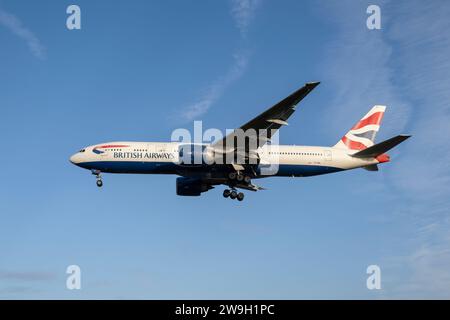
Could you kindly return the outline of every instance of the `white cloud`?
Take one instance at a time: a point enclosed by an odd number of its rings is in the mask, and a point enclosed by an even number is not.
[[[182,114],[183,119],[187,121],[191,121],[204,114],[221,96],[227,87],[233,82],[240,78],[244,72],[248,63],[248,53],[238,53],[233,56],[234,60],[233,64],[225,76],[219,79],[206,89],[205,93],[198,101],[191,105],[187,107],[185,111]]]
[[[255,12],[261,0],[232,0],[232,7],[231,11],[232,15],[236,22],[236,24],[241,33],[242,36],[245,37],[252,19],[253,19]]]
[[[408,195],[408,202],[404,203],[405,216],[418,227],[411,232],[411,240],[415,245],[406,258],[412,273],[407,282],[425,297],[450,298],[450,221],[449,217],[450,207],[450,112],[450,91],[450,63],[448,58],[450,54],[450,34],[442,30],[450,30],[450,6],[448,1],[436,1],[424,3],[420,1],[411,1],[406,4],[395,3],[389,7],[392,24],[387,37],[398,46],[396,53],[399,57],[398,90],[409,93],[407,99],[411,101],[415,116],[410,126],[414,135],[413,140],[405,149],[408,154],[409,161],[396,166],[390,177],[397,188]]]
[[[208,87],[206,89],[202,97],[194,103],[186,107],[184,111],[181,114],[183,120],[189,121],[193,120],[207,112],[214,103],[221,97],[228,86],[233,82],[240,78],[244,72],[248,64],[249,54],[241,50],[233,55],[234,61],[232,66],[225,75],[214,82]],[[231,0],[232,4],[231,13],[236,23],[237,28],[239,29],[242,37],[245,38],[251,21],[254,17],[255,11],[261,0]]]
[[[34,34],[33,32],[26,28],[20,20],[16,16],[1,9],[0,10],[0,25],[2,25],[8,29],[14,34],[25,41],[33,55],[42,60],[45,56],[45,49],[38,38]]]
[[[322,63],[323,77],[323,83],[333,88],[337,93],[324,114],[325,128],[332,126],[332,135],[338,139],[344,133],[374,105],[378,104],[387,106],[386,116],[384,117],[381,135],[386,136],[397,134],[404,128],[409,118],[410,109],[407,102],[397,90],[394,83],[395,74],[390,64],[392,57],[392,46],[383,39],[383,31],[367,29],[364,18],[366,14],[364,6],[356,5],[351,2],[327,3],[327,11],[336,13],[331,17],[340,28],[341,34],[328,46],[326,58]],[[356,14],[359,8],[360,15]]]
[[[55,274],[49,272],[35,271],[10,271],[0,270],[0,279],[4,281],[8,280],[15,281],[22,281],[26,282],[31,281],[44,281],[51,280],[55,278]]]
[[[324,64],[323,75],[338,92],[327,111],[324,120],[335,136],[348,128],[342,128],[343,124],[350,125],[374,103],[385,104],[388,108],[379,137],[386,138],[401,133],[411,133],[413,137],[393,152],[393,161],[381,169],[384,179],[383,186],[392,199],[386,206],[392,208],[385,213],[392,222],[403,226],[402,239],[395,239],[404,242],[404,250],[386,258],[391,279],[388,285],[384,287],[389,297],[450,298],[450,220],[448,216],[450,209],[450,104],[450,59],[450,33],[442,31],[450,29],[450,5],[446,0],[425,3],[421,1],[395,2],[381,1],[382,30],[368,30],[365,25],[365,4],[346,1],[328,5],[324,11],[336,13],[331,17],[340,31],[340,35],[328,49]]]

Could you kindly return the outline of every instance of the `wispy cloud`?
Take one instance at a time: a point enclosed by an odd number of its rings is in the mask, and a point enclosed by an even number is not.
[[[28,282],[39,281],[46,281],[55,279],[55,274],[46,272],[30,271],[26,271],[22,272],[18,271],[1,271],[0,269],[0,279],[5,281],[7,280]]]
[[[0,270],[0,298],[10,298],[20,296],[22,299],[24,295],[28,295],[38,293],[42,291],[38,288],[44,283],[52,282],[57,278],[57,274],[48,272],[40,271],[18,271]]]
[[[188,121],[193,120],[207,112],[214,103],[221,97],[228,86],[232,83],[240,78],[245,71],[249,60],[249,52],[242,50],[240,50],[233,55],[233,64],[226,74],[213,82],[211,85],[206,88],[204,94],[194,103],[186,107],[181,113],[183,120]],[[257,8],[261,0],[231,0],[232,7],[231,9],[231,13],[236,23],[237,28],[239,29],[242,37],[246,38],[249,25],[254,16],[256,8]]]
[[[38,293],[41,291],[37,289],[29,286],[11,286],[4,288],[0,288],[0,297],[5,298],[7,299],[17,295],[22,296],[25,294],[29,295],[30,294]]]
[[[387,105],[387,113],[383,121],[382,135],[396,134],[404,128],[409,118],[410,108],[408,103],[397,89],[393,81],[395,77],[395,71],[390,64],[392,57],[392,47],[384,38],[383,31],[372,31],[367,28],[364,20],[365,14],[364,5],[356,4],[350,1],[342,2],[327,2],[325,10],[329,10],[335,14],[327,17],[338,26],[341,31],[338,37],[331,42],[326,50],[327,54],[322,64],[323,73],[322,77],[323,81],[336,90],[333,101],[329,105],[329,112],[324,112],[324,120],[327,124],[324,128],[329,128],[330,124],[333,131],[329,133],[334,137],[340,136],[350,126],[375,104]]]
[[[411,1],[407,4],[398,2],[387,7],[391,24],[387,38],[396,45],[397,62],[399,66],[397,89],[408,94],[407,98],[413,106],[415,117],[410,126],[414,134],[414,142],[406,146],[405,150],[409,155],[409,161],[400,165],[396,165],[390,176],[395,187],[406,195],[401,218],[411,221],[415,227],[410,233],[411,251],[404,259],[411,269],[411,275],[406,281],[403,290],[408,290],[412,286],[424,297],[449,298],[450,294],[450,213],[450,147],[449,143],[450,131],[450,91],[450,63],[448,59],[450,55],[450,33],[441,31],[450,29],[450,4],[446,1],[436,1],[424,3],[420,1]]]
[[[450,93],[448,89],[450,85],[450,33],[441,31],[450,29],[450,7],[446,0],[424,3],[420,1],[394,2],[381,1],[382,30],[368,31],[362,18],[354,12],[365,12],[363,3],[341,1],[328,11],[336,14],[332,16],[341,30],[340,36],[330,48],[325,60],[324,75],[339,91],[331,105],[334,119],[326,118],[327,125],[332,124],[333,136],[342,130],[342,124],[352,125],[348,121],[375,103],[386,104],[388,108],[381,134],[386,137],[406,131],[413,134],[412,140],[401,146],[402,152],[393,149],[394,160],[389,166],[389,170],[383,171],[383,189],[388,191],[392,202],[389,206],[394,209],[386,213],[391,221],[403,226],[401,242],[405,245],[403,252],[395,252],[396,256],[386,257],[391,273],[396,275],[385,288],[389,297],[450,298],[450,221],[448,214],[450,207],[450,148],[448,141],[450,134]]]
[[[45,48],[35,34],[24,26],[22,22],[14,15],[0,8],[0,25],[4,26],[14,34],[20,38],[25,41],[33,55],[42,60],[45,56]]]
[[[232,0],[232,7],[231,12],[237,26],[240,31],[242,36],[245,37],[247,34],[249,25],[254,16],[256,10],[260,3],[260,0]]]
[[[219,79],[206,89],[206,91],[202,97],[196,102],[188,106],[182,114],[183,119],[189,121],[193,120],[202,115],[219,99],[227,87],[233,82],[240,78],[244,72],[247,66],[248,62],[248,53],[237,53],[232,57],[234,58],[233,65],[225,75]]]

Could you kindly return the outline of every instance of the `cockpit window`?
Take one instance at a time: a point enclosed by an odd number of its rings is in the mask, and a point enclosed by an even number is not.
[[[78,152],[82,153],[85,152],[85,149],[82,149]]]

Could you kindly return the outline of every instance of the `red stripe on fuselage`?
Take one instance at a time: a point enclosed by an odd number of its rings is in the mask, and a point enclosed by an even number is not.
[[[95,149],[99,149],[114,148],[119,148],[130,147],[127,145],[103,145],[105,146],[100,146],[95,148]]]
[[[378,125],[380,124],[384,114],[384,112],[376,112],[367,118],[360,121],[352,128],[351,129],[351,130],[355,130],[363,127],[367,125]]]

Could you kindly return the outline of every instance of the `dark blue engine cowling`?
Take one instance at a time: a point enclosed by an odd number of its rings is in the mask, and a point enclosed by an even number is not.
[[[176,179],[176,191],[177,195],[182,196],[200,196],[201,193],[207,191],[212,188],[212,186],[202,182],[202,181],[196,178],[182,177],[180,177]]]
[[[184,145],[180,145],[178,150],[179,154],[179,164],[187,166],[201,166],[213,163],[214,159],[214,153],[206,145],[192,144],[188,144]]]

